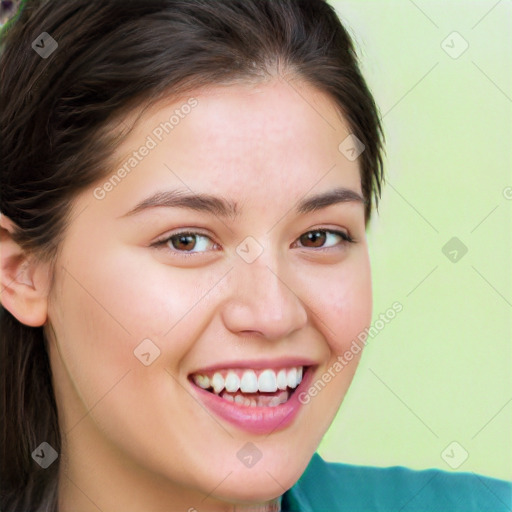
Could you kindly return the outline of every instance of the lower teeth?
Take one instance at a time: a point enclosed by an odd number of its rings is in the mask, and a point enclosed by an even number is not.
[[[257,407],[275,407],[285,402],[289,399],[290,393],[288,390],[280,391],[276,393],[267,395],[261,394],[250,394],[250,395],[239,393],[230,393],[225,390],[223,390],[219,396],[225,400],[246,406]]]

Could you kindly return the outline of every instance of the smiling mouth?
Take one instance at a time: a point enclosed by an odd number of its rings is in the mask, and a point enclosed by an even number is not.
[[[190,375],[190,380],[198,387],[220,397],[229,402],[233,402],[239,405],[249,407],[276,407],[287,402],[301,382],[304,374],[309,367],[305,366],[294,366],[277,369],[264,369],[260,370],[246,369],[229,369],[206,373],[199,372]]]

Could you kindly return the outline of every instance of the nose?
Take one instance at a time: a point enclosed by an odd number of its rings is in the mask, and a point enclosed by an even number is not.
[[[276,272],[275,259],[261,257],[249,264],[239,260],[231,276],[230,299],[223,305],[222,316],[224,323],[229,330],[236,334],[255,334],[270,339],[283,339],[306,325],[308,316],[305,306],[294,289],[290,278],[286,278],[283,272]]]

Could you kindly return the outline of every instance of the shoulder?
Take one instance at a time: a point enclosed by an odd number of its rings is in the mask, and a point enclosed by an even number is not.
[[[296,484],[283,496],[282,512],[336,512],[340,511],[365,512],[510,512],[512,508],[512,483],[467,472],[453,473],[436,469],[414,470],[399,466],[385,468],[325,462],[316,452],[304,473]]]

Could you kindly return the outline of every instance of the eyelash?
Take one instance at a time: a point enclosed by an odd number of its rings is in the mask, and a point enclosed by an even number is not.
[[[304,235],[311,233],[328,233],[337,235],[342,239],[341,243],[335,246],[328,247],[312,248],[315,252],[322,252],[339,249],[341,245],[343,246],[357,241],[347,233],[342,231],[323,228],[318,228],[306,232],[297,239],[298,240]],[[164,249],[171,240],[176,237],[190,235],[194,236],[198,235],[209,239],[213,242],[209,236],[200,232],[188,231],[182,231],[173,234],[162,239],[158,240],[151,245],[152,247]],[[200,252],[180,251],[173,248],[167,247],[170,251],[183,257],[193,257],[196,255],[204,254],[204,252]],[[303,248],[307,249],[309,248],[305,247]]]

